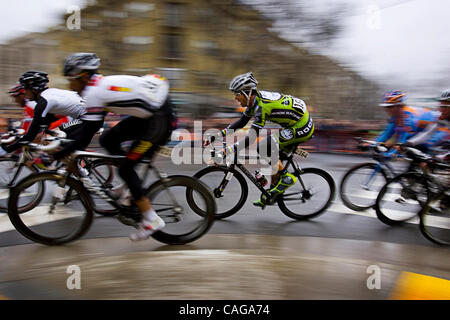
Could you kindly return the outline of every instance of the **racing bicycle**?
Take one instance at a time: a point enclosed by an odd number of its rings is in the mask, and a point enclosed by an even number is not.
[[[296,144],[289,152],[280,150],[280,158],[284,163],[286,169],[297,177],[297,182],[284,193],[267,204],[272,205],[277,204],[280,210],[287,216],[293,219],[300,220],[310,219],[318,216],[323,213],[330,206],[335,194],[335,184],[333,178],[324,170],[317,168],[301,168],[294,159],[294,155],[298,155],[302,158],[306,159],[309,154],[306,150],[299,149]],[[270,199],[269,189],[265,189],[261,181],[256,179],[254,175],[241,163],[238,162],[238,153],[235,153],[235,160],[223,166],[216,161],[211,165],[195,173],[194,177],[205,183],[212,191],[217,203],[218,208],[215,217],[218,219],[223,219],[231,216],[239,211],[245,205],[248,195],[248,185],[244,175],[257,187],[260,192]],[[209,144],[211,159],[220,160],[216,157],[217,153],[216,147],[213,144]],[[201,212],[200,208],[196,208],[196,212]],[[222,147],[226,148],[226,142],[224,142]],[[244,159],[250,159],[247,155]],[[194,207],[197,203],[193,201]],[[238,171],[239,169],[243,174]]]
[[[107,214],[118,219],[123,224],[136,227],[141,220],[142,215],[135,204],[123,204],[121,197],[125,192],[117,186],[123,184],[121,181],[105,181],[103,176],[94,170],[89,176],[83,176],[77,164],[80,160],[91,161],[96,161],[96,166],[100,168],[111,166],[117,169],[124,156],[113,156],[94,152],[76,151],[72,155],[66,169],[62,167],[55,172],[44,171],[32,174],[21,181],[11,189],[10,198],[8,205],[8,215],[15,228],[25,237],[35,242],[47,245],[58,245],[67,243],[78,239],[88,231],[92,223],[96,206],[93,199],[94,194],[110,205]],[[179,175],[168,176],[163,172],[156,169],[149,160],[146,164],[147,172],[152,171],[158,180],[145,189],[145,194],[150,200],[154,209],[165,222],[167,226],[151,235],[154,239],[167,244],[184,244],[194,241],[203,235],[209,230],[213,223],[216,210],[216,204],[209,189],[202,183],[195,178]],[[20,213],[21,202],[31,195],[26,191],[36,184],[44,184],[47,191],[42,199],[39,206],[26,212]],[[37,149],[41,146],[30,144],[31,148]],[[193,211],[191,201],[195,201],[195,209]],[[71,192],[70,201],[67,196],[67,192]]]

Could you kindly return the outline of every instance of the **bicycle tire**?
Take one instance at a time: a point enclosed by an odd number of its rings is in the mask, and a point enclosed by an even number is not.
[[[416,217],[420,210],[414,212],[404,211],[409,214],[405,214],[404,218],[400,215],[403,211],[398,210],[394,210],[393,215],[397,215],[395,219],[391,218],[389,213],[389,209],[381,205],[383,201],[389,201],[385,198],[388,198],[390,193],[388,193],[389,187],[396,183],[400,183],[399,181],[403,179],[414,179],[415,182],[419,178],[422,185],[427,191],[426,181],[416,173],[408,172],[398,175],[388,180],[384,186],[381,189],[376,199],[375,206],[374,206],[376,213],[378,219],[387,225],[391,226],[395,226],[400,225]],[[402,203],[401,196],[393,202]],[[424,203],[417,201],[421,207]]]
[[[432,202],[441,201],[445,198],[448,203],[449,196],[445,194],[445,191],[430,197],[419,213],[420,220],[419,227],[420,231],[425,238],[434,243],[439,245],[450,246],[450,229],[445,228],[445,232],[443,228],[438,237],[438,232],[434,232],[433,228],[434,229],[439,228],[438,226],[432,224],[431,216],[430,212],[434,210],[430,207]],[[450,220],[450,215],[445,222],[447,227],[448,225],[449,227],[448,220]],[[445,210],[449,210],[448,208]],[[434,215],[436,216],[436,212]]]
[[[197,194],[202,196],[205,201],[206,209],[202,218],[201,223],[197,228],[189,232],[181,234],[173,234],[169,233],[166,227],[152,234],[152,237],[156,240],[169,245],[182,245],[196,240],[205,234],[211,227],[215,219],[216,204],[210,190],[202,183],[195,178],[178,175],[174,175],[155,182],[146,191],[146,195],[152,203],[152,207],[156,207],[154,201],[158,194],[164,193],[167,194],[166,187],[185,187],[194,190]],[[197,214],[193,213],[194,215],[198,216]],[[158,213],[157,209],[154,210]]]
[[[22,180],[15,186],[11,190],[10,198],[8,204],[8,215],[11,222],[18,232],[31,241],[46,245],[61,245],[76,240],[85,234],[91,226],[93,219],[93,204],[89,193],[79,181],[69,177],[66,178],[66,185],[75,190],[79,193],[81,203],[86,211],[81,224],[75,231],[68,235],[60,237],[49,237],[41,235],[30,229],[22,220],[22,215],[18,212],[17,203],[21,192],[37,181],[51,181],[58,182],[65,178],[64,177],[55,173],[45,172],[38,172],[40,173],[35,173]]]
[[[305,168],[299,173],[297,172],[293,173],[298,178],[304,174],[315,174],[320,176],[325,179],[328,185],[330,192],[328,198],[325,203],[321,208],[314,212],[309,214],[301,215],[303,214],[298,214],[292,211],[286,206],[284,194],[277,199],[277,203],[281,211],[287,216],[293,219],[298,220],[305,220],[314,218],[320,215],[325,212],[327,208],[329,208],[335,195],[335,189],[336,189],[334,180],[330,174],[323,170],[318,168]]]
[[[207,185],[213,190],[213,194],[217,202],[218,197],[215,193],[213,188],[206,183],[205,176],[211,173],[216,172],[223,172],[225,176],[229,172],[233,172],[233,178],[236,178],[241,188],[241,194],[237,202],[233,207],[222,212],[216,212],[215,217],[217,219],[224,219],[233,215],[241,209],[245,203],[247,199],[248,195],[248,185],[244,177],[237,170],[229,168],[225,166],[209,166],[195,173],[193,177],[198,179]],[[192,196],[192,191],[187,195],[190,200],[192,204],[192,208],[196,213],[200,215],[205,214],[196,204]]]
[[[23,213],[33,209],[34,208],[38,205],[42,198],[44,193],[45,189],[43,184],[39,184],[38,187],[38,191],[29,203],[23,205],[19,208],[18,209],[20,213]],[[26,169],[31,171],[31,174],[36,173],[40,171],[36,165],[32,164],[31,166],[27,166],[23,165],[21,169],[21,170]],[[5,212],[6,214],[7,210],[8,202],[6,201],[4,202],[0,201],[0,212]],[[11,162],[13,166],[17,163],[17,159],[9,158],[0,158],[0,162]],[[14,184],[16,184],[20,181],[16,181],[16,183]],[[25,175],[28,176],[29,174]]]
[[[374,170],[378,164],[369,162],[370,163],[365,163],[359,164],[353,167],[346,172],[341,181],[339,191],[341,199],[345,206],[346,206],[350,209],[358,212],[367,210],[375,205],[375,196],[373,202],[368,205],[363,205],[357,204],[350,200],[345,191],[348,182],[350,178],[355,172],[362,171],[362,169],[367,169]],[[384,179],[383,186],[387,182],[388,176],[383,168],[380,171],[381,175]]]

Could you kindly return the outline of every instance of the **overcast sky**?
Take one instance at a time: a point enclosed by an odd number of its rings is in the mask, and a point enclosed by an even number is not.
[[[450,43],[449,39],[450,31],[450,0],[316,0],[308,2],[313,10],[327,11],[330,5],[345,3],[349,5],[350,11],[344,14],[343,22],[344,32],[325,52],[331,56],[350,65],[361,73],[388,86],[396,85],[400,89],[422,89],[429,92],[442,89],[441,85],[450,87]],[[48,27],[60,22],[61,16],[70,5],[83,5],[90,0],[17,0],[11,1],[1,0],[3,5],[0,14],[0,42],[5,43],[8,39],[32,31],[44,31]]]

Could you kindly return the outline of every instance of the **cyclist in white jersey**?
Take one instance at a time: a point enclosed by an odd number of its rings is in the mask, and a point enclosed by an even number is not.
[[[0,148],[0,156],[12,152],[21,147],[24,143],[33,141],[40,131],[46,128],[53,122],[58,120],[57,115],[69,116],[75,119],[80,119],[86,113],[85,104],[79,95],[72,91],[64,90],[53,88],[48,88],[47,84],[49,81],[47,73],[39,71],[26,71],[19,79],[20,84],[24,87],[25,94],[29,100],[36,101],[36,105],[34,111],[33,119],[25,135],[12,144],[4,148]],[[64,152],[71,152],[77,148],[77,143],[68,145],[63,148]],[[68,139],[76,139],[76,136],[67,134]]]
[[[141,181],[134,169],[135,165],[144,157],[151,158],[160,145],[164,145],[169,139],[172,131],[175,127],[176,118],[173,106],[168,96],[169,90],[169,84],[166,79],[157,75],[135,76],[123,75],[101,76],[97,71],[100,65],[100,59],[93,53],[75,53],[66,58],[64,65],[64,74],[69,80],[70,89],[77,91],[85,100],[88,112],[97,119],[102,119],[107,111],[128,116],[103,134],[100,139],[100,143],[109,153],[117,155],[124,155],[125,157],[119,168],[119,174],[127,184],[137,206],[144,215],[137,231],[129,236],[133,241],[146,239],[155,231],[164,227],[165,223],[154,211],[148,199],[144,194]],[[129,151],[122,150],[121,143],[130,140],[134,141]]]

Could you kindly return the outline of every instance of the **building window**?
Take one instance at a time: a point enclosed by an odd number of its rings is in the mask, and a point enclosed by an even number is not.
[[[123,38],[123,42],[127,44],[138,45],[145,45],[153,43],[153,37],[137,36],[129,36]]]
[[[182,27],[183,23],[184,5],[180,3],[167,3],[166,6],[166,14],[164,20],[164,25],[170,27],[178,27],[176,28]]]
[[[164,58],[171,59],[179,59],[183,58],[182,47],[182,36],[178,34],[166,34],[161,36],[163,45],[164,45]]]

